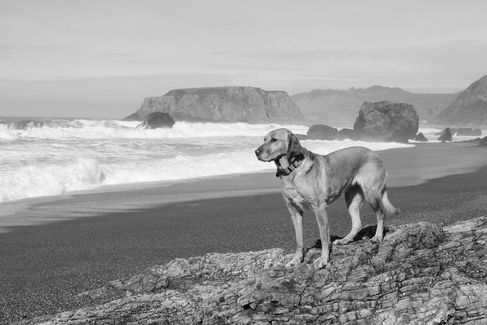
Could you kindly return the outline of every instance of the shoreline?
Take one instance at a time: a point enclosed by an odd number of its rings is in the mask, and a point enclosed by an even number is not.
[[[100,288],[115,279],[122,279],[154,265],[163,264],[175,258],[186,258],[212,252],[222,253],[252,251],[278,247],[290,252],[294,249],[294,234],[287,209],[279,192],[279,181],[272,172],[219,178],[130,191],[80,194],[29,206],[10,218],[10,223],[23,219],[24,224],[5,226],[9,231],[0,234],[0,323],[73,309],[94,303],[90,299],[77,296],[82,292]],[[386,225],[396,225],[421,221],[447,223],[487,215],[487,167],[484,159],[487,153],[484,149],[465,144],[441,144],[404,149],[393,149],[379,153],[383,159],[390,174],[388,190],[391,202],[403,210],[399,216],[386,219]],[[329,207],[331,234],[344,236],[352,226],[342,198]],[[310,247],[319,236],[314,216],[307,211],[303,220],[306,247]],[[364,206],[361,213],[363,224],[376,224],[371,210]],[[418,185],[407,185],[434,173],[459,173],[423,181]],[[435,161],[444,167],[438,170],[430,165]],[[4,217],[0,217],[0,222],[9,221]]]
[[[0,204],[0,234],[10,231],[13,227],[34,225],[114,212],[121,212],[135,209],[148,208],[159,205],[197,200],[280,192],[280,182],[274,175],[274,170],[248,173],[219,175],[209,177],[171,181],[160,181],[106,186],[89,190],[72,192],[61,195],[29,198]],[[487,152],[471,143],[418,143],[415,147],[389,149],[378,152],[385,164],[388,172],[388,187],[401,187],[421,184],[429,180],[451,175],[469,173],[478,170],[487,164]],[[46,210],[53,215],[46,216]]]

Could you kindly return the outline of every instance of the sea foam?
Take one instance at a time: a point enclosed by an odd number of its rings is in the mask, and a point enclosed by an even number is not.
[[[145,130],[136,128],[139,122],[75,120],[44,121],[43,125],[17,129],[3,125],[0,126],[0,136],[5,140],[0,142],[0,202],[10,201],[34,197],[58,195],[75,191],[94,189],[107,185],[117,185],[143,182],[172,181],[242,173],[269,171],[275,168],[272,163],[265,163],[257,160],[254,154],[255,148],[261,144],[264,135],[270,130],[284,126],[296,133],[306,133],[308,127],[299,125],[229,123],[201,123],[177,122],[172,129]],[[304,140],[301,145],[315,152],[325,154],[335,150],[351,146],[364,146],[374,150],[384,150],[394,148],[405,148],[413,146],[399,143],[374,143],[348,140],[330,141]]]
[[[247,136],[261,136],[273,129],[280,127],[291,129],[298,133],[306,133],[307,127],[299,125],[258,124],[236,123],[212,123],[176,122],[172,128],[148,129],[138,128],[140,122],[134,121],[100,120],[49,120],[42,122],[42,126],[38,127],[30,127],[19,129],[6,125],[0,125],[0,137],[5,136],[6,139],[23,138],[54,139],[79,138],[95,139],[98,138],[130,138],[134,139],[155,138],[187,138],[210,137]]]

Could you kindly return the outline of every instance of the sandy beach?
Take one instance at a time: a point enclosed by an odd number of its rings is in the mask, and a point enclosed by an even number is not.
[[[0,213],[0,323],[71,309],[91,302],[78,297],[78,293],[103,286],[108,281],[129,276],[150,266],[167,262],[173,258],[195,256],[210,252],[237,252],[279,247],[291,250],[294,244],[292,225],[279,192],[279,182],[271,172],[214,178],[174,184],[152,184],[146,188],[140,186],[129,189],[113,189],[107,192],[85,193],[54,198],[33,200],[4,205]],[[471,143],[419,144],[414,148],[388,150],[379,153],[383,159],[389,172],[389,194],[391,201],[403,211],[401,215],[386,220],[386,224],[401,224],[420,221],[429,221],[445,223],[487,214],[487,151]],[[342,198],[328,208],[332,234],[343,235],[349,231],[350,223]],[[310,246],[318,237],[314,217],[308,212],[304,220],[305,242]],[[364,224],[375,223],[374,218],[369,208],[364,208],[362,218]]]

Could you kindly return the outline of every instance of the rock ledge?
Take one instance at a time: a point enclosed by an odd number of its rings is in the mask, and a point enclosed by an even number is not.
[[[282,266],[289,257],[278,248],[255,252],[228,254],[212,254],[186,259],[176,259],[163,266],[155,266],[127,280],[117,280],[102,288],[82,294],[95,298],[116,293],[122,298],[104,304],[20,322],[23,324],[83,324],[87,323],[182,324],[288,324],[487,324],[487,216],[443,226],[424,222],[391,228],[382,243],[377,244],[363,238],[345,246],[334,246],[330,263],[325,269],[317,270],[312,267],[312,261],[320,255],[317,248],[308,249],[304,263],[294,269]]]

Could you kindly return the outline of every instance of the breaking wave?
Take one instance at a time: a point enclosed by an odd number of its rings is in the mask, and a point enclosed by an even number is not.
[[[253,150],[261,141],[262,132],[259,137],[255,137],[235,150],[222,150],[207,148],[202,151],[193,151],[182,153],[184,150],[172,150],[172,154],[165,152],[155,154],[148,151],[153,151],[153,147],[147,147],[136,153],[110,143],[111,151],[107,151],[106,145],[103,150],[100,144],[95,155],[85,151],[77,152],[76,147],[70,151],[60,147],[49,152],[41,148],[37,154],[44,152],[48,158],[29,162],[20,168],[15,168],[13,162],[4,164],[4,169],[0,168],[0,202],[10,201],[34,197],[58,195],[75,191],[92,189],[107,185],[127,184],[140,182],[173,181],[230,174],[267,171],[274,169],[273,164],[260,162],[256,159]],[[374,143],[348,140],[340,141],[321,141],[307,140],[302,142],[305,147],[317,153],[324,154],[343,148],[356,145],[364,146],[374,150],[381,150],[412,147],[413,145],[394,143]],[[26,161],[25,152],[21,158]],[[181,148],[187,144],[180,144]]]
[[[172,128],[150,129],[137,128],[140,122],[134,121],[104,120],[66,120],[54,119],[56,120],[36,121],[23,121],[0,125],[0,138],[8,140],[23,138],[54,139],[79,138],[91,139],[104,138],[136,138],[140,139],[149,138],[188,138],[211,137],[248,136],[258,136],[260,137],[269,131],[278,127],[284,127],[292,130],[298,133],[306,133],[308,127],[297,125],[260,124],[232,123],[176,122]]]

